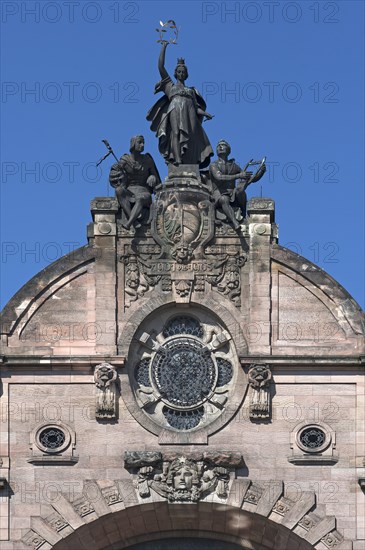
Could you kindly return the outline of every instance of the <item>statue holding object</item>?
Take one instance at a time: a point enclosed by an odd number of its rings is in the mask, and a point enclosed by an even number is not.
[[[188,77],[188,72],[184,59],[179,58],[174,74],[177,82],[174,84],[165,67],[165,53],[169,42],[161,40],[161,48],[158,63],[161,80],[156,84],[155,93],[164,92],[164,96],[157,101],[147,114],[147,120],[151,121],[151,130],[156,132],[159,142],[159,150],[167,164],[173,164],[177,166],[184,164],[197,165],[201,168],[208,167],[213,151],[208,138],[202,126],[204,117],[208,120],[214,117],[206,112],[206,102],[195,88],[185,86],[185,82]]]
[[[250,184],[259,180],[263,176],[266,171],[265,158],[260,162],[251,160],[247,164],[244,170],[232,159],[227,159],[232,149],[226,140],[220,140],[217,145],[217,153],[218,159],[209,166],[209,175],[212,186],[212,193],[216,208],[221,209],[234,228],[238,229],[240,225],[236,216],[236,211],[240,212],[242,219],[246,214],[246,210],[247,196],[245,191]],[[257,164],[261,165],[254,175],[252,172],[246,171],[248,167]],[[234,183],[238,180],[237,187]]]
[[[128,229],[136,222],[143,212],[144,209],[148,209],[152,202],[152,193],[154,188],[161,180],[157,168],[151,155],[142,153],[144,149],[144,136],[138,135],[131,138],[130,145],[130,154],[124,154],[117,163],[113,164],[110,171],[109,181],[112,187],[114,187],[118,202],[125,216],[126,220],[122,222],[123,226]]]

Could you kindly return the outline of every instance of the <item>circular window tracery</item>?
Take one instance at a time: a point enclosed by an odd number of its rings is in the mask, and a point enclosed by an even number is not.
[[[317,449],[322,446],[325,441],[325,433],[318,428],[312,427],[303,430],[300,435],[300,441],[305,448],[312,449]]]
[[[47,449],[54,450],[58,449],[63,446],[66,438],[65,433],[61,429],[57,428],[46,428],[40,433],[39,438],[40,443]]]
[[[179,410],[175,410],[165,406],[163,409],[163,413],[169,425],[174,428],[180,430],[185,430],[192,429],[197,427],[204,415],[204,409],[203,407],[193,410],[185,411]]]
[[[176,337],[166,342],[164,346],[160,348],[153,359],[152,366],[152,373],[153,379],[163,399],[179,407],[193,406],[197,405],[212,392],[216,377],[216,373],[213,361],[209,353],[200,342],[188,337]]]
[[[308,453],[317,453],[322,451],[328,447],[331,442],[331,435],[323,427],[316,424],[310,424],[302,427],[297,433],[296,439],[299,448],[304,451]]]
[[[201,325],[198,320],[192,317],[186,316],[178,316],[168,321],[165,326],[163,331],[163,335],[165,338],[176,335],[181,334],[187,334],[202,338],[204,333]]]
[[[143,411],[161,426],[178,430],[190,430],[213,422],[222,412],[229,393],[232,389],[235,375],[233,344],[227,332],[212,321],[206,324],[191,316],[179,315],[164,321],[160,320],[151,326],[151,333],[142,332],[140,339],[141,345],[140,351],[135,355],[132,379],[137,399]]]
[[[151,382],[149,374],[150,359],[142,359],[136,368],[136,374],[135,372],[137,382],[141,385],[148,387],[152,386],[151,385]]]
[[[218,375],[217,386],[221,387],[229,383],[232,378],[233,372],[233,368],[231,363],[225,359],[218,357],[217,360],[218,371]]]
[[[34,437],[34,442],[41,451],[45,453],[55,454],[63,452],[64,450],[68,448],[71,442],[71,433],[65,424],[55,423],[53,424],[43,424],[36,429]]]

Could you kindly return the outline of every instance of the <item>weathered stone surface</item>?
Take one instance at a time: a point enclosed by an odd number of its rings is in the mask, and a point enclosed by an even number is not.
[[[283,493],[284,485],[282,481],[270,481],[267,486],[258,503],[256,513],[264,516],[268,517],[272,509],[277,501]]]
[[[52,502],[52,506],[68,523],[75,530],[82,526],[84,523],[83,519],[76,512],[74,508],[70,502],[66,499],[64,495],[58,493]]]
[[[333,517],[326,517],[319,522],[315,527],[310,530],[305,538],[309,542],[314,545],[328,533],[332,531],[336,528],[336,519]]]
[[[63,538],[47,524],[46,521],[39,517],[31,517],[31,528],[35,531],[49,543],[52,545],[56,544],[60,540]]]
[[[211,462],[217,466],[228,467],[236,468],[244,465],[242,454],[238,452],[234,452],[221,450],[222,451],[205,451],[203,454],[204,459]]]
[[[154,465],[162,460],[162,453],[157,451],[125,451],[124,456],[124,461],[125,467],[133,468],[137,468],[150,465]]]
[[[201,255],[166,276],[168,265],[157,260],[162,248],[142,229],[127,234],[115,217],[115,199],[100,198],[93,208],[96,231],[90,232],[90,245],[56,262],[22,289],[4,310],[2,378],[1,452],[4,470],[13,491],[9,518],[8,501],[0,504],[0,538],[5,550],[23,549],[22,537],[32,544],[43,544],[41,550],[99,549],[109,545],[131,544],[147,532],[157,535],[176,529],[208,531],[213,536],[238,536],[248,547],[259,544],[274,550],[327,550],[334,540],[338,549],[361,548],[364,530],[357,517],[363,515],[363,494],[354,477],[354,467],[362,468],[364,416],[363,314],[345,291],[317,266],[276,244],[273,203],[268,199],[257,199],[248,205],[249,216],[241,226],[241,237],[231,228],[221,224]],[[140,345],[145,358],[163,341],[158,339],[168,319],[187,314],[203,322],[204,344],[214,347],[215,358],[225,358],[228,347],[233,368],[232,393],[223,385],[207,399],[207,421],[197,428],[180,430],[161,422],[157,427],[149,411],[166,406],[164,394],[159,401],[137,403],[134,391],[136,386],[134,345]],[[157,493],[152,487],[164,461],[170,463],[183,456],[206,469],[198,473],[210,489],[184,502]],[[49,461],[49,454],[40,455],[42,462],[30,466],[29,436],[41,423],[60,421],[76,434],[74,445],[79,460],[77,465]],[[96,422],[93,368],[103,362],[118,366],[122,394],[117,396],[119,420]],[[269,363],[275,383],[270,389],[271,417],[258,424],[250,420],[247,372],[250,364]],[[296,437],[299,426],[315,422],[331,426],[333,454],[316,455],[298,448]],[[130,305],[126,307],[126,270],[119,257],[133,253],[148,264],[142,275],[148,279],[144,290],[130,295]],[[239,270],[240,306],[224,291],[228,275],[237,273],[224,257],[236,258],[237,249],[242,260]],[[193,286],[185,302],[175,303],[173,286],[179,281],[189,281]],[[311,515],[318,513],[312,528],[300,520]],[[303,461],[287,462],[295,451],[302,453]],[[50,505],[61,517],[50,525]],[[150,496],[144,496],[143,482],[150,483]],[[153,274],[150,266],[160,264],[161,274]],[[213,407],[221,414],[210,424]],[[218,262],[233,269],[219,272]],[[83,482],[93,480],[84,495]],[[138,482],[135,469],[142,469],[142,478]],[[116,225],[109,233],[102,224]],[[52,491],[58,492],[55,500],[49,498]],[[156,473],[147,469],[161,466]],[[63,521],[68,525],[58,531]]]
[[[303,492],[300,499],[292,506],[284,516],[282,524],[287,527],[291,529],[295,526],[304,515],[314,506],[315,502],[315,496],[314,492]]]

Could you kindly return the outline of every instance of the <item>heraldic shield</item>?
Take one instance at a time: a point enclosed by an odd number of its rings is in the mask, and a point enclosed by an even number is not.
[[[209,192],[201,185],[197,186],[164,188],[156,194],[155,208],[152,214],[152,236],[161,247],[161,258],[171,259],[179,263],[188,263],[193,259],[201,258],[204,254],[204,248],[214,235],[214,220],[213,205],[210,199]]]

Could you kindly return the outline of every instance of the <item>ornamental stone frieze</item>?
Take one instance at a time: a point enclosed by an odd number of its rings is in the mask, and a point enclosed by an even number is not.
[[[172,502],[196,502],[211,494],[222,500],[226,500],[228,496],[228,489],[235,470],[243,465],[243,460],[241,454],[237,452],[217,451],[208,451],[203,453],[195,452],[190,458],[188,454],[180,455],[173,453],[163,453],[158,452],[152,453],[135,451],[131,452],[126,451],[124,457],[125,468],[137,471],[135,485],[141,498],[150,497],[152,491]]]

